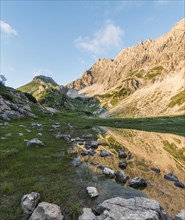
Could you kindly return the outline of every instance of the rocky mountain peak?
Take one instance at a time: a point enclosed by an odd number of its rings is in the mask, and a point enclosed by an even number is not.
[[[185,18],[182,19],[174,25],[174,27],[170,30],[173,31],[185,31]]]
[[[163,78],[169,74],[174,73],[176,69],[182,69],[184,57],[185,29],[185,18],[176,23],[170,32],[154,40],[149,39],[145,41],[140,41],[137,46],[129,47],[124,49],[113,59],[100,59],[88,70],[83,74],[81,78],[67,85],[67,87],[79,90],[83,93],[87,93],[89,95],[102,94],[108,91],[116,86],[119,86],[123,81],[129,77],[132,77],[132,73],[142,70],[143,74],[138,74],[137,81],[140,81],[140,84],[148,85],[148,81],[155,81],[155,74],[159,78]],[[161,69],[160,74],[158,70],[158,72],[152,75],[148,76],[147,73],[154,72],[153,68],[157,69]]]
[[[54,86],[58,86],[58,84],[50,77],[42,75],[37,75],[39,76],[35,76],[33,79],[33,81],[40,81],[44,83],[49,84],[49,83],[53,85]]]

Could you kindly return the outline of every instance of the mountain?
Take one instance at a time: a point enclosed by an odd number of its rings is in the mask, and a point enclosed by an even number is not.
[[[20,91],[32,94],[37,100],[41,99],[44,95],[44,94],[47,90],[54,89],[60,89],[59,85],[50,77],[48,77],[43,75],[39,75],[39,76],[34,77],[32,81],[29,83],[25,85],[18,88]]]
[[[79,90],[79,93],[83,93],[90,96],[94,96],[98,98],[102,106],[109,110],[109,116],[130,117],[140,117],[172,115],[177,115],[184,114],[185,92],[184,86],[185,50],[185,19],[182,19],[172,28],[170,32],[162,36],[155,40],[140,41],[138,45],[124,49],[113,59],[100,59],[88,70],[83,74],[81,78],[67,85],[68,88]]]
[[[100,106],[98,101],[96,98],[83,95],[79,94],[78,93],[75,89],[69,89],[59,85],[50,77],[44,76],[45,75],[41,75],[33,78],[33,80],[29,83],[20,87],[16,90],[23,92],[23,93],[32,95],[37,101],[37,102],[45,107],[55,108],[56,109],[60,111],[62,110],[79,111],[84,112],[88,115],[96,115],[100,113],[104,112],[104,109]]]

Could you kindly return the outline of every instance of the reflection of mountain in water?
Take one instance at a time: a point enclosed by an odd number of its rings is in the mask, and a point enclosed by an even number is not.
[[[171,171],[181,176],[183,168],[185,170],[185,139],[184,137],[171,134],[167,134],[151,132],[139,131],[134,130],[118,129],[109,129],[108,134],[111,134],[118,141],[123,144],[126,148],[137,156],[151,162],[155,166],[157,166],[163,170],[167,172]]]
[[[185,174],[184,176],[185,168],[185,138],[183,137],[171,134],[166,134],[150,132],[122,129],[109,129],[105,134],[101,136],[102,145],[96,150],[96,154],[93,156],[85,156],[83,158],[94,172],[101,173],[101,170],[97,168],[94,164],[110,167],[114,170],[121,170],[118,166],[119,162],[124,160],[129,164],[125,170],[125,173],[130,176],[130,179],[136,176],[138,176],[147,180],[149,184],[143,191],[150,198],[159,201],[162,207],[170,214],[176,213],[181,209],[185,207],[185,190],[177,187],[171,182],[164,179],[164,174],[171,172],[175,174],[184,184],[185,182]],[[126,152],[131,152],[131,158],[121,159],[118,156],[118,149],[121,149]],[[109,152],[114,156],[111,157],[100,157],[99,153],[101,150],[105,150]],[[150,169],[154,167],[160,168],[161,173],[157,174]],[[128,188],[127,184],[124,185]]]

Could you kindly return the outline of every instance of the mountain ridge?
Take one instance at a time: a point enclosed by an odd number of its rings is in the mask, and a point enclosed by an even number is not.
[[[138,45],[124,49],[113,59],[99,59],[89,70],[85,71],[81,78],[67,85],[67,88],[71,88],[79,90],[79,93],[83,93],[91,96],[95,96],[99,99],[103,106],[110,110],[110,116],[113,111],[115,116],[134,117],[173,115],[184,114],[183,106],[182,105],[185,101],[182,97],[180,101],[181,104],[178,109],[170,104],[173,99],[184,91],[184,85],[180,82],[184,81],[184,74],[185,56],[184,52],[185,48],[185,18],[176,23],[169,33],[164,34],[155,40],[140,41]],[[163,100],[166,105],[156,106],[157,102],[155,102],[154,108],[150,109],[149,105],[145,101],[146,97],[151,96],[158,92],[157,90],[161,91],[161,95],[157,98],[167,97]],[[121,111],[123,112],[126,106],[127,112],[130,107],[130,112],[134,108],[135,113],[133,114],[128,113],[120,114],[121,113],[115,114],[118,109],[114,107],[122,104],[123,107]],[[143,96],[146,92],[146,96],[141,105],[137,106],[137,104],[140,100],[139,95]],[[153,88],[154,83],[159,85],[156,91],[152,90],[153,94],[150,95],[151,92],[149,87]],[[170,82],[178,78],[179,82],[175,81],[179,85],[171,87]],[[170,89],[164,89],[170,94],[165,94],[161,86],[164,86]],[[143,109],[146,115],[137,110],[135,112],[135,109]],[[133,107],[131,102],[133,103],[132,96],[136,103],[136,106]],[[147,100],[148,103],[154,104],[151,100]],[[128,104],[129,96],[130,98],[130,103]],[[143,88],[143,93],[138,91],[142,90]]]

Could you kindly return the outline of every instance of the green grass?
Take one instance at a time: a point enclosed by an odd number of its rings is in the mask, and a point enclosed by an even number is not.
[[[174,143],[170,143],[167,141],[163,141],[164,147],[165,150],[167,151],[173,156],[177,159],[181,161],[185,162],[185,148],[178,149],[176,145]]]
[[[170,107],[174,107],[176,105],[180,106],[181,105],[184,103],[185,103],[185,90],[184,90],[180,92],[176,95],[172,97],[168,106]]]
[[[15,121],[10,123],[10,126],[3,128],[1,126],[0,137],[5,136],[6,133],[12,133],[12,136],[7,138],[6,140],[1,140],[0,154],[1,158],[1,172],[0,181],[2,182],[1,189],[2,195],[0,199],[4,211],[0,213],[0,219],[21,219],[22,213],[21,208],[18,213],[17,210],[20,206],[20,201],[23,195],[35,191],[41,193],[41,200],[51,202],[60,205],[62,204],[65,209],[65,213],[71,215],[76,219],[81,210],[79,209],[80,205],[80,201],[74,204],[74,200],[79,197],[78,193],[80,186],[77,180],[76,170],[71,165],[71,159],[72,155],[67,155],[67,149],[69,148],[69,144],[62,140],[55,139],[53,132],[49,131],[50,126],[54,121],[51,119],[47,119],[41,118],[36,121],[44,124],[44,128],[42,132],[43,136],[37,136],[38,131],[30,127],[30,120]],[[39,148],[27,148],[24,139],[31,139],[37,137],[45,143],[47,147]],[[73,135],[80,135],[86,131],[73,130]],[[25,128],[19,127],[20,124],[25,126],[32,131],[30,133],[26,132]],[[65,122],[63,125],[62,132],[67,132],[67,126]],[[19,137],[17,133],[22,132],[24,136]],[[64,152],[64,156],[58,156],[60,152]],[[75,185],[73,184],[75,179]],[[61,122],[62,118],[60,118]]]
[[[100,95],[95,95],[101,104],[103,104],[103,106],[107,109],[109,109],[110,108],[109,103],[111,104],[111,109],[114,105],[115,107],[119,102],[120,101],[125,97],[127,97],[131,92],[129,88],[125,88],[123,85],[121,85],[119,86],[113,90],[104,94]]]
[[[134,77],[134,76],[138,78],[143,78],[144,74],[144,70],[139,70],[141,71],[137,71],[131,72],[127,75],[130,77]]]
[[[8,194],[9,195],[14,193],[15,192],[15,188],[13,184],[14,183],[7,182],[3,182],[1,186],[1,192],[4,194]]]
[[[156,77],[157,76],[161,75],[161,73],[164,68],[161,66],[157,66],[153,68],[148,72],[146,73],[145,78],[150,80]]]

